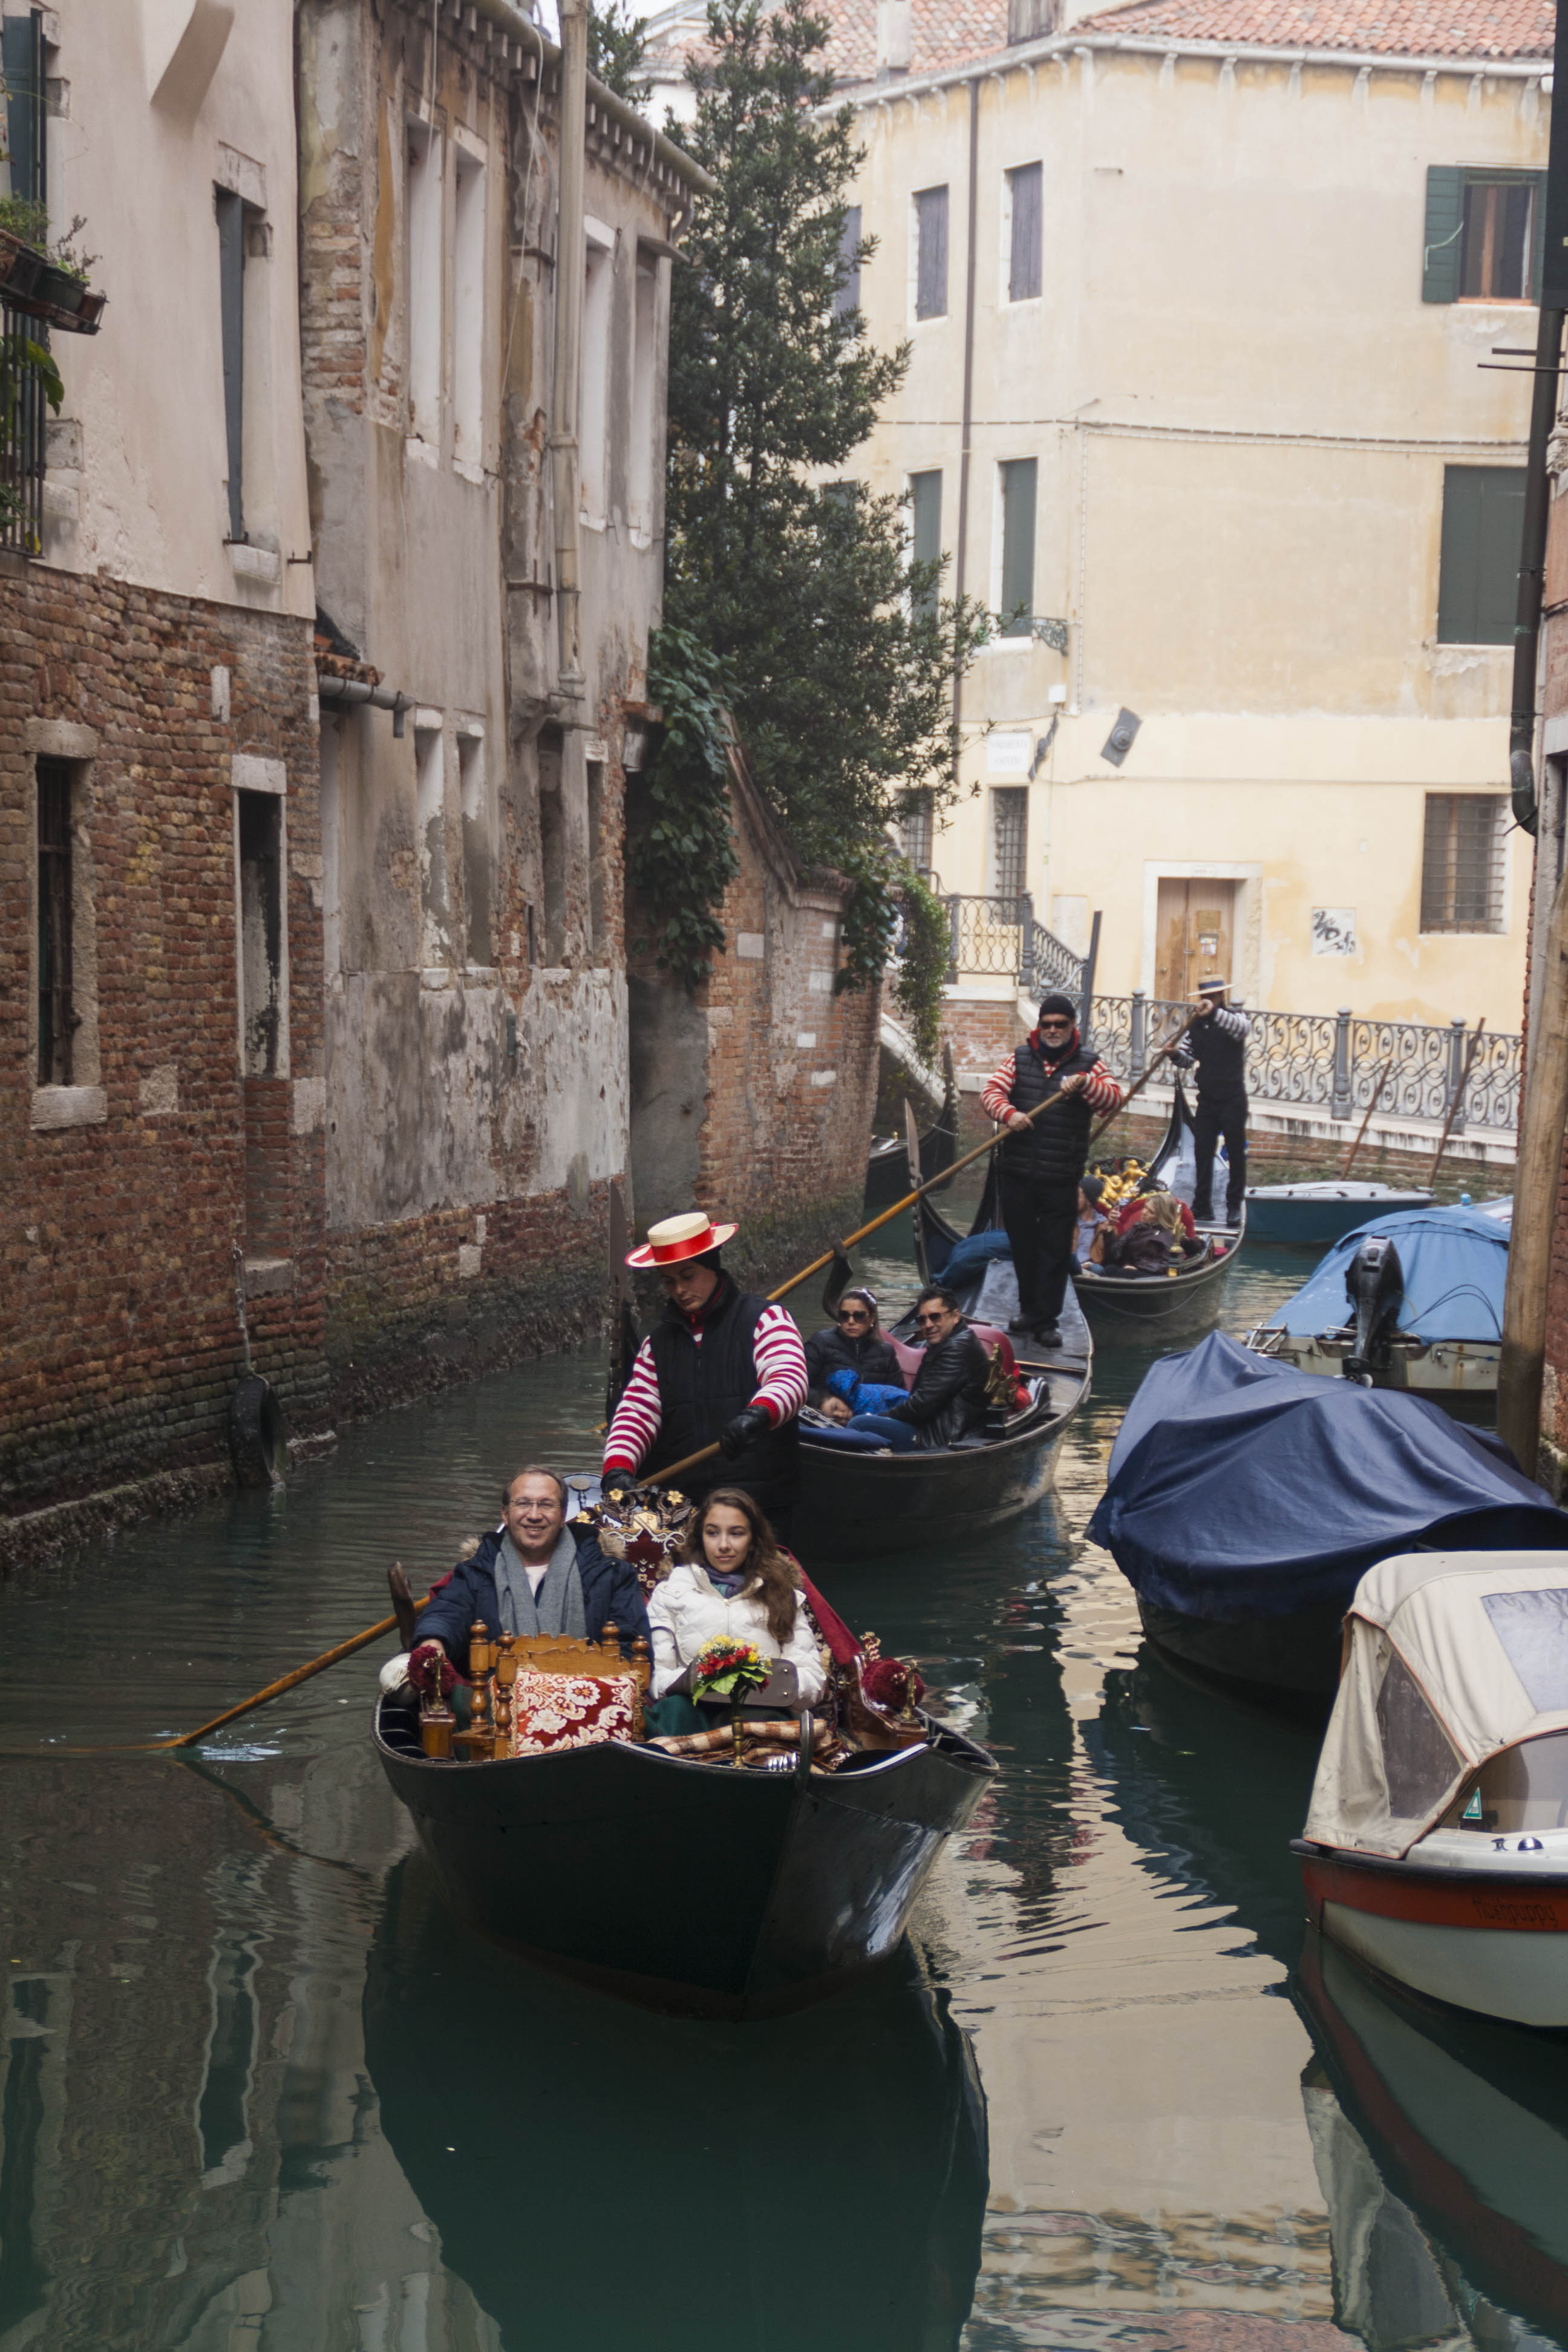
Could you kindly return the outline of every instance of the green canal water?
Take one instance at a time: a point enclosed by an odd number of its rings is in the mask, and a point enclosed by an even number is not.
[[[1051,1497],[1026,1520],[956,1553],[812,1565],[842,1612],[922,1665],[934,1706],[994,1748],[1004,1769],[980,1815],[939,1866],[899,1966],[839,2000],[778,2022],[727,2029],[647,2015],[529,1971],[478,1943],[445,1916],[366,1742],[378,1650],[238,1726],[192,1760],[66,1754],[183,1729],[381,1613],[392,1556],[418,1581],[489,1520],[500,1475],[529,1455],[589,1464],[603,1388],[598,1351],[568,1354],[357,1427],[275,1497],[248,1496],[125,1536],[0,1587],[4,1746],[30,1752],[0,1769],[0,2352],[795,2352],[1233,2347],[1568,2343],[1568,2048],[1426,2017],[1305,1944],[1290,1839],[1304,1817],[1315,1734],[1179,1682],[1143,1650],[1128,1588],[1082,1533],[1147,1350],[1104,1349]],[[1247,1252],[1223,1318],[1239,1333],[1304,1278],[1306,1260]],[[910,1295],[914,1271],[896,1238],[868,1270],[889,1306]]]

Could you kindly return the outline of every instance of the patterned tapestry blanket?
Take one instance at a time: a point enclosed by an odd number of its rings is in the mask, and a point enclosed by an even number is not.
[[[595,1677],[520,1671],[513,1688],[512,1755],[521,1757],[623,1739],[635,1740],[637,1685],[631,1675]]]

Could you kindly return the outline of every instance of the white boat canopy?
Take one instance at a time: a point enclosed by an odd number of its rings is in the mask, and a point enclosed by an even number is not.
[[[1408,1553],[1384,1560],[1361,1578],[1347,1616],[1348,1656],[1319,1762],[1304,1834],[1315,1843],[1398,1858],[1436,1825],[1468,1778],[1489,1758],[1537,1736],[1568,1728],[1568,1551]]]

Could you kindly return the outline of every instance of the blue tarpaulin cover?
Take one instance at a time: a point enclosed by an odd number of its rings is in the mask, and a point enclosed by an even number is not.
[[[1332,1245],[1302,1289],[1269,1318],[1269,1326],[1305,1337],[1343,1326],[1352,1316],[1345,1287],[1345,1272],[1361,1242],[1370,1234],[1385,1235],[1394,1243],[1405,1278],[1405,1297],[1396,1328],[1423,1340],[1463,1340],[1496,1343],[1500,1339],[1510,1227],[1469,1205],[1404,1211],[1366,1223]]]
[[[1360,1576],[1377,1561],[1424,1544],[1456,1549],[1562,1549],[1568,1545],[1568,1519],[1535,1486],[1427,1399],[1300,1371],[1247,1350],[1219,1333],[1188,1352],[1155,1362],[1131,1403],[1110,1458],[1109,1483],[1087,1532],[1108,1549],[1145,1602],[1222,1623],[1348,1603]]]

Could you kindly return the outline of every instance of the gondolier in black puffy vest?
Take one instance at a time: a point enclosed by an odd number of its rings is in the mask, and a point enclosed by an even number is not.
[[[655,1473],[716,1442],[721,1453],[679,1479],[680,1489],[699,1501],[718,1484],[741,1486],[762,1505],[780,1539],[786,1540],[798,1483],[798,1414],[808,1392],[805,1360],[798,1329],[785,1307],[740,1289],[721,1265],[720,1251],[739,1229],[695,1211],[651,1225],[647,1244],[627,1254],[628,1266],[659,1271],[668,1302],[664,1315],[642,1342],[607,1433],[602,1471],[607,1492]]]
[[[1213,1222],[1213,1177],[1216,1145],[1222,1136],[1229,1165],[1225,1221],[1233,1228],[1238,1223],[1246,1192],[1247,1103],[1245,1065],[1249,1025],[1246,1013],[1226,1003],[1229,984],[1218,979],[1201,982],[1185,1044],[1196,1069],[1197,1101],[1194,1120],[1195,1180],[1193,1213],[1196,1223]]]
[[[1079,1180],[1085,1169],[1094,1118],[1119,1109],[1124,1094],[1092,1048],[1082,1042],[1071,999],[1053,992],[1041,1001],[1037,1026],[985,1083],[981,1100],[987,1114],[1015,1131],[999,1146],[1002,1216],[1012,1249],[1019,1297],[1019,1313],[1008,1325],[1014,1333],[1029,1332],[1046,1348],[1060,1344],[1058,1321],[1072,1265]],[[1026,1115],[1051,1102],[1031,1123]]]

